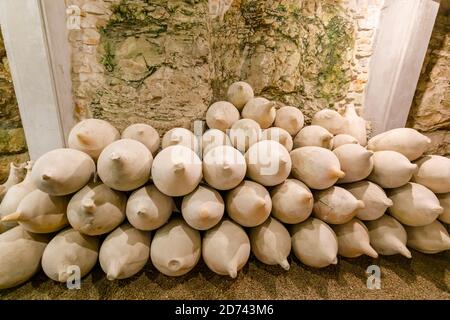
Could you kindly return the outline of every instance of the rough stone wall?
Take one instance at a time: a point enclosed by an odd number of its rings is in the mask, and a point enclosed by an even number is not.
[[[363,43],[370,34],[365,26],[358,27],[357,17],[368,15],[366,11],[351,10],[349,3],[359,0],[284,0],[276,1],[244,0],[175,0],[171,1],[127,0],[66,0],[68,5],[77,5],[81,10],[81,28],[70,32],[70,39],[73,50],[73,83],[77,118],[97,117],[109,120],[120,129],[133,122],[141,121],[150,123],[162,132],[174,126],[190,127],[193,120],[203,118],[207,108],[213,101],[223,99],[228,85],[237,80],[247,80],[255,89],[255,93],[285,104],[297,106],[305,113],[307,120],[316,111],[323,108],[337,106],[340,101],[355,102],[359,106],[357,99],[365,83],[353,84],[368,76],[363,71],[367,61]],[[355,41],[361,44],[356,50]]]
[[[283,0],[277,1],[237,0],[175,0],[171,1],[127,0],[65,0],[68,6],[73,5],[79,8],[81,27],[69,33],[72,50],[75,113],[78,118],[93,117],[108,119],[121,130],[131,122],[147,122],[159,129],[161,133],[174,126],[190,127],[194,119],[202,119],[208,106],[214,101],[223,99],[228,85],[237,80],[245,80],[252,84],[256,93],[286,104],[297,106],[305,113],[307,120],[318,110],[327,107],[339,107],[352,102],[358,109],[362,108],[374,35],[383,0]],[[0,179],[4,177],[9,161],[24,161],[28,156],[4,49],[0,45],[0,101],[2,121],[0,125]]]
[[[432,139],[432,144],[431,153],[446,155],[450,155],[450,50],[450,1],[443,1],[434,27],[427,54],[424,63],[414,98],[407,125],[423,132]]]
[[[27,148],[24,133],[22,127],[17,103],[10,73],[2,36],[0,31],[0,183],[6,178],[9,172],[9,163],[12,162],[21,163],[28,160]]]
[[[238,79],[244,79],[252,85],[256,94],[282,103],[300,107],[308,119],[315,112],[325,107],[333,106],[335,102],[344,97],[351,82],[351,59],[354,36],[353,20],[339,1],[270,1],[249,0],[245,1],[235,1],[222,22],[212,19],[212,33],[211,37],[212,47],[212,59],[214,70],[212,86],[215,100],[224,97],[228,86]]]

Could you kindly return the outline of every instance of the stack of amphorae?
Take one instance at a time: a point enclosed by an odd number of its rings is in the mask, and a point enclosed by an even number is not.
[[[9,288],[24,283],[42,268],[46,275],[56,281],[65,282],[76,273],[82,277],[89,273],[98,261],[109,280],[122,279],[135,275],[148,263],[167,276],[181,276],[192,270],[201,258],[213,272],[235,278],[248,260],[251,252],[263,263],[288,269],[291,250],[304,265],[321,268],[338,263],[338,256],[353,258],[364,254],[371,256],[400,254],[411,259],[409,248],[426,253],[435,253],[450,249],[450,239],[446,225],[450,222],[450,158],[425,154],[431,140],[413,129],[399,128],[379,134],[367,141],[365,120],[358,116],[352,105],[347,106],[343,115],[329,108],[315,113],[310,126],[305,126],[302,112],[296,107],[278,105],[262,97],[255,97],[252,88],[246,82],[235,82],[228,90],[227,100],[212,104],[206,114],[207,131],[196,134],[184,128],[175,128],[165,133],[160,144],[159,133],[148,124],[132,124],[121,133],[105,120],[87,119],[80,122],[69,132],[68,147],[47,152],[34,162],[19,166],[12,164],[9,179],[0,188],[0,195],[3,199],[0,205],[0,288]]]

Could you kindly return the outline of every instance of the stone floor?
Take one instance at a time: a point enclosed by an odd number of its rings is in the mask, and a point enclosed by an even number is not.
[[[295,258],[291,259],[291,270],[287,273],[279,267],[264,265],[253,258],[235,280],[219,276],[210,271],[202,262],[190,274],[177,278],[170,278],[162,275],[149,264],[146,269],[130,279],[113,282],[107,280],[99,266],[82,281],[81,290],[68,290],[64,284],[58,284],[50,280],[41,272],[29,282],[17,288],[0,291],[0,299],[445,299],[450,300],[450,252],[433,255],[425,255],[414,251],[411,261],[400,256],[382,257],[376,260],[366,257],[354,259],[341,259],[338,265],[319,270],[306,267]],[[367,277],[366,268],[374,263],[381,267],[381,290],[369,290],[366,286]]]

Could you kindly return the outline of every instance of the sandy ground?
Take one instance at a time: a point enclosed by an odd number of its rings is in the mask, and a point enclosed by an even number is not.
[[[215,274],[209,270],[203,262],[187,275],[177,278],[167,277],[161,274],[149,263],[145,269],[130,279],[112,282],[108,281],[98,265],[82,282],[81,290],[68,290],[64,284],[56,283],[48,279],[42,271],[29,282],[17,288],[0,291],[0,299],[445,299],[450,300],[450,252],[433,255],[425,255],[414,251],[411,261],[400,256],[382,257],[376,260],[366,257],[351,259],[341,258],[338,265],[322,269],[315,269],[304,266],[295,258],[291,256],[291,270],[287,272],[276,266],[267,266],[252,258],[236,279],[232,280]],[[366,267],[375,263],[381,267],[381,290],[368,290],[366,284],[367,278]]]

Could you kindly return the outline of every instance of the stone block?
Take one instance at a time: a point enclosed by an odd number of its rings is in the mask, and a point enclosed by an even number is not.
[[[428,154],[435,154],[450,157],[450,131],[448,130],[436,130],[438,131],[428,132],[424,132],[425,135],[431,139],[431,144],[430,148],[425,152]]]
[[[99,0],[97,1],[90,1],[82,5],[81,9],[86,13],[96,15],[100,15],[107,14],[109,11],[103,2],[104,1]]]
[[[98,31],[94,29],[83,29],[82,32],[81,39],[84,44],[91,45],[96,45],[98,44],[100,39],[100,35]]]
[[[23,152],[27,150],[26,142],[24,132],[22,128],[16,128],[12,129],[0,129],[0,154],[8,154],[19,153]]]

